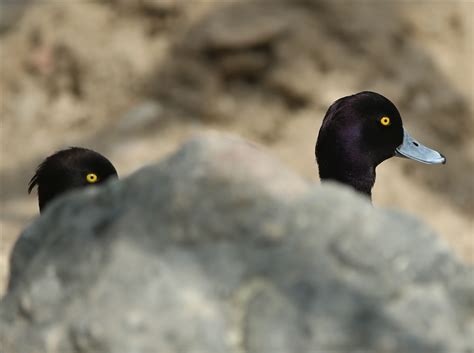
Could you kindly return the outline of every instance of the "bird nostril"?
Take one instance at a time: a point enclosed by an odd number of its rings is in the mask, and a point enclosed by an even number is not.
[[[411,142],[417,147],[420,145],[416,142]]]

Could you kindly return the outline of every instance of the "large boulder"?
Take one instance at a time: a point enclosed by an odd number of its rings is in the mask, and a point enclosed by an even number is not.
[[[474,351],[474,287],[471,268],[464,266],[431,231],[410,216],[373,207],[368,200],[339,185],[312,185],[293,174],[259,148],[233,137],[212,134],[191,141],[164,162],[148,167],[121,181],[114,181],[99,189],[74,193],[59,199],[23,233],[13,252],[10,287],[0,306],[1,347],[8,353],[46,352],[51,353],[105,352],[268,353],[352,352],[454,353]]]

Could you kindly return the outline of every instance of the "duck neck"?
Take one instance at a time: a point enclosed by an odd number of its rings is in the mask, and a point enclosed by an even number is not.
[[[371,190],[375,182],[376,175],[375,168],[370,163],[358,160],[355,162],[350,160],[340,161],[336,164],[326,163],[319,163],[319,172],[321,180],[333,180],[351,186],[356,190],[366,195],[371,199]]]

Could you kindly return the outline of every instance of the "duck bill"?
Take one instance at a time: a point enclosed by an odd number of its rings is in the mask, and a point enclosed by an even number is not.
[[[423,145],[414,139],[404,130],[404,135],[402,144],[396,148],[395,156],[405,158],[411,159],[422,163],[429,164],[446,164],[446,159],[443,155],[438,152]]]

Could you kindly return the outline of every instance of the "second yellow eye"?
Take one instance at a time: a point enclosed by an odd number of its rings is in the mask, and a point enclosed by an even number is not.
[[[86,178],[87,182],[92,183],[94,183],[98,181],[98,179],[97,175],[93,173],[88,173],[90,174],[87,174]]]
[[[390,125],[390,118],[388,117],[383,117],[380,119],[380,123],[384,126],[386,126]]]

